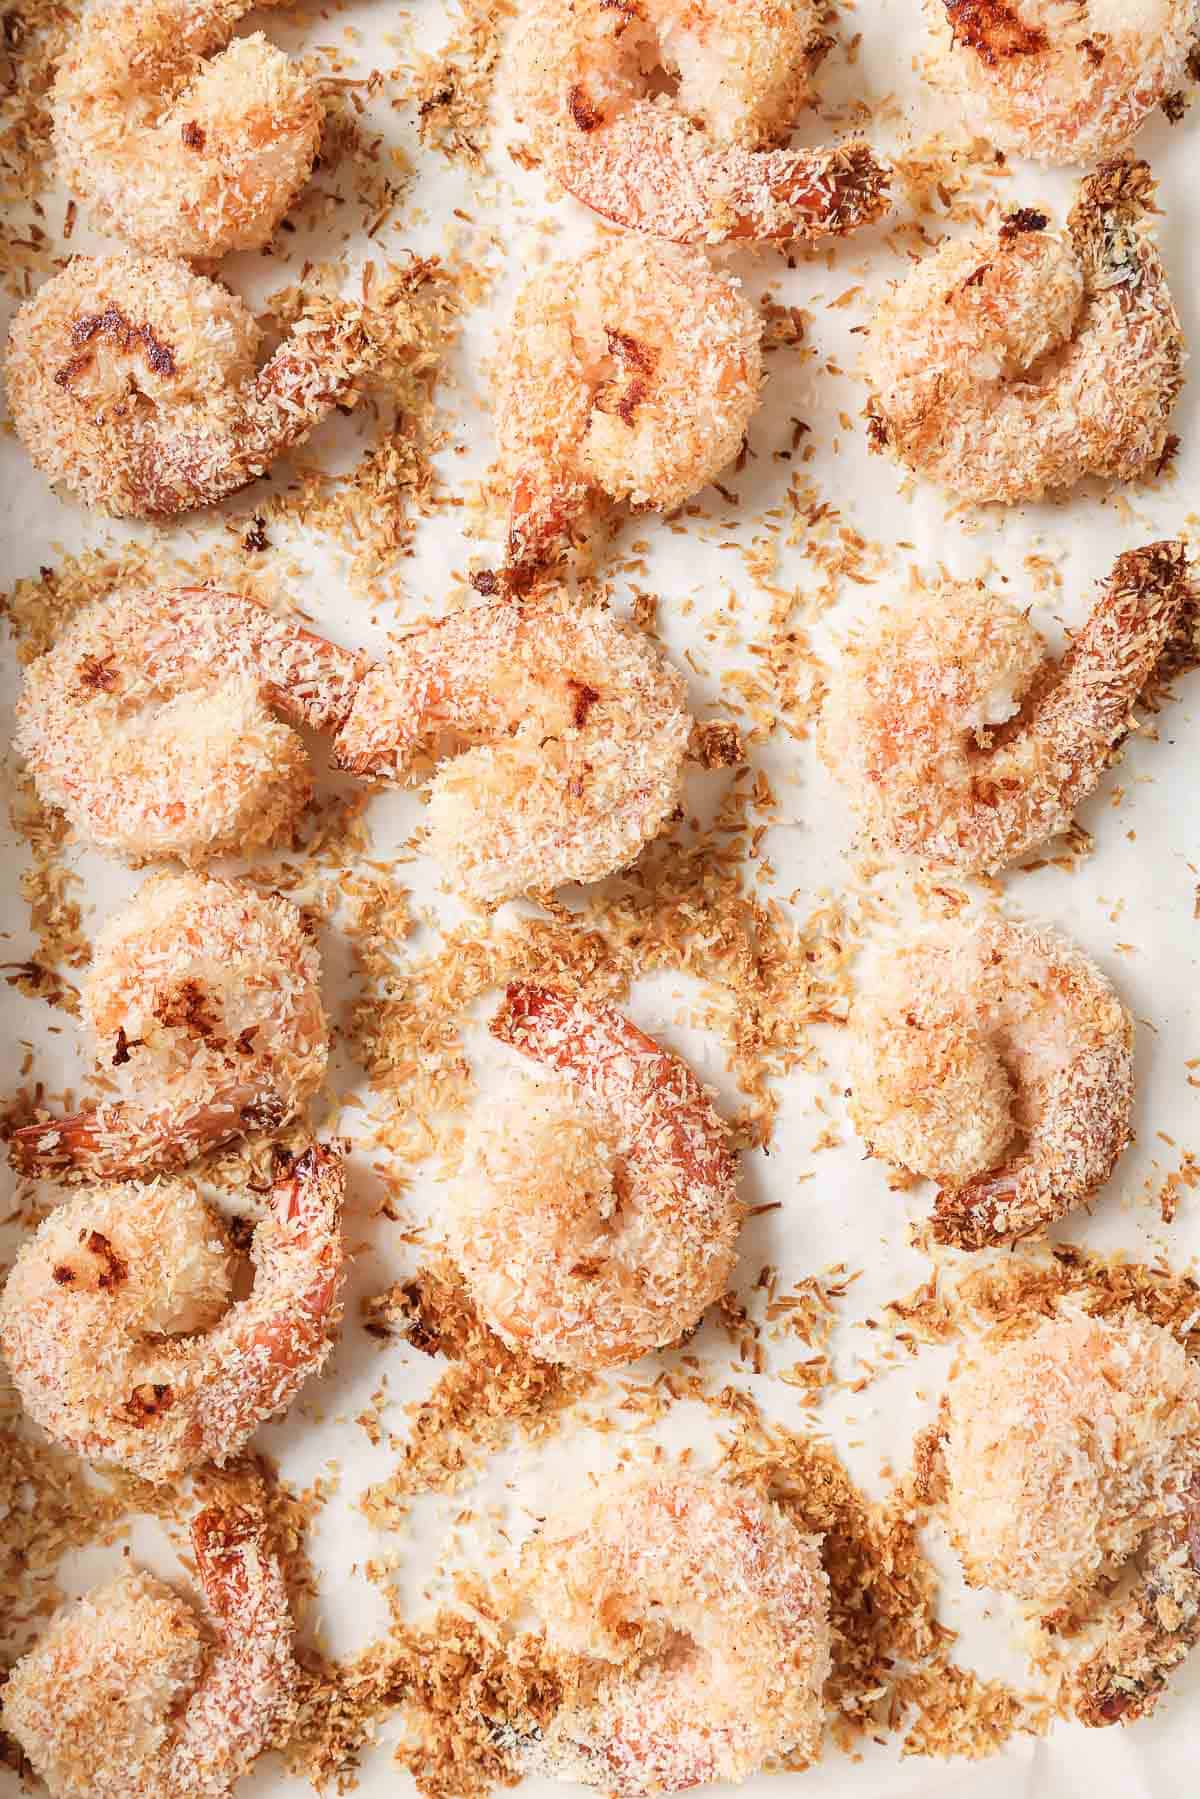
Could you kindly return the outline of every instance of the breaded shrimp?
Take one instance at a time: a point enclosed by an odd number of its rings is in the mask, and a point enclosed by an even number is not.
[[[1185,545],[1164,541],[1121,556],[1100,591],[1088,619],[1057,664],[1024,609],[977,584],[943,584],[877,612],[845,652],[824,706],[819,740],[822,759],[843,784],[872,842],[882,847],[965,871],[995,871],[1069,826],[1076,806],[1092,791],[1133,722],[1133,707],[1166,650],[1195,631],[1198,591]]]
[[[556,1713],[542,1740],[525,1750],[529,1769],[629,1796],[669,1793],[716,1781],[741,1781],[778,1753],[794,1750],[811,1760],[819,1755],[824,1685],[830,1666],[829,1590],[816,1539],[803,1535],[770,1498],[679,1466],[639,1480],[610,1479],[551,1515],[524,1552],[522,1589],[555,1647],[590,1659],[580,1693]]]
[[[1092,477],[1129,482],[1156,472],[1173,451],[1167,426],[1182,385],[1183,337],[1160,258],[1148,231],[1153,182],[1147,165],[1126,159],[1107,163],[1082,183],[1065,238],[1049,231],[1046,214],[1026,209],[1013,214],[997,230],[945,244],[925,260],[879,305],[870,332],[863,367],[872,395],[867,411],[872,449],[887,450],[906,467],[973,503],[1029,501]]]
[[[1050,164],[1086,163],[1125,147],[1146,119],[1185,84],[1189,53],[1200,29],[1198,0],[926,0],[936,44],[935,79],[958,93],[968,125],[1000,148]]]
[[[74,1116],[24,1126],[10,1138],[10,1158],[22,1174],[75,1174],[94,1180],[140,1178],[178,1167],[252,1129],[276,1129],[295,1116],[325,1074],[329,1028],[320,997],[320,958],[297,909],[281,895],[264,896],[247,883],[219,881],[193,874],[153,877],[101,931],[80,1000],[100,1066],[111,1069],[121,1096],[89,1107]]]
[[[250,1254],[257,1273],[251,1295],[231,1303],[233,1264],[229,1238],[220,1220],[184,1181],[90,1189],[53,1211],[19,1253],[0,1300],[0,1342],[15,1386],[30,1416],[54,1439],[85,1458],[119,1465],[153,1482],[168,1482],[205,1460],[223,1463],[240,1452],[261,1423],[288,1408],[303,1383],[323,1366],[334,1341],[343,1253],[340,1221],[345,1177],[338,1148],[313,1145],[297,1158],[283,1156],[268,1217],[256,1227]]]
[[[1107,979],[1080,951],[1054,932],[990,917],[970,924],[949,924],[887,949],[852,1004],[852,1117],[871,1150],[895,1165],[940,1183],[931,1226],[935,1240],[972,1251],[1037,1232],[1089,1198],[1109,1177],[1129,1137],[1133,1095],[1133,1021]]]
[[[57,74],[51,103],[59,175],[69,191],[85,202],[96,224],[148,253],[189,259],[210,258],[263,247],[309,177],[320,140],[324,109],[314,80],[258,34],[229,43],[234,28],[256,0],[89,0]]]
[[[79,833],[100,849],[139,862],[173,855],[189,863],[274,842],[287,832],[312,793],[307,753],[291,725],[331,731],[347,713],[366,662],[242,596],[210,588],[182,587],[149,591],[121,590],[74,618],[55,645],[29,666],[16,710],[15,749],[25,758],[43,802],[61,809]]]
[[[1200,1615],[1197,1456],[1200,1451],[1200,1373],[1174,1336],[1134,1311],[1094,1318],[1071,1308],[1041,1322],[1023,1339],[983,1340],[960,1357],[950,1379],[943,1421],[947,1523],[969,1585],[1005,1591],[1053,1626],[1058,1616],[1075,1614],[1136,1555],[1144,1576],[1135,1597],[1107,1612],[1101,1646],[1078,1673],[1075,1707],[1085,1723],[1105,1724],[1151,1711],[1172,1669],[1196,1639]]]
[[[283,1574],[260,1519],[245,1508],[213,1504],[194,1516],[190,1533],[200,1581],[218,1636],[214,1647],[193,1608],[164,1583],[143,1572],[128,1573],[60,1610],[37,1645],[12,1668],[3,1691],[2,1719],[54,1799],[220,1799],[272,1741],[282,1737],[296,1712],[302,1676],[293,1655],[292,1626]]]
[[[886,207],[888,173],[863,142],[816,150],[777,149],[810,99],[810,75],[830,43],[819,30],[820,10],[809,0],[535,0],[523,8],[516,48],[516,106],[554,176],[583,204],[623,227],[683,243],[719,242],[729,238],[814,239],[846,233],[881,216]],[[677,81],[677,93],[665,93],[662,73]]]
[[[53,484],[61,482],[93,509],[119,517],[163,518],[220,501],[265,473],[276,458],[301,443],[334,408],[355,403],[355,383],[374,360],[360,312],[348,304],[321,318],[302,319],[261,369],[256,366],[262,333],[241,299],[179,262],[160,258],[76,257],[24,304],[12,324],[6,359],[7,392],[14,425],[32,460]]]
[[[600,878],[630,863],[678,806],[691,724],[684,681],[639,631],[597,607],[574,608],[553,599],[527,605],[505,598],[460,611],[405,638],[396,655],[367,674],[334,746],[335,764],[374,781],[403,782],[423,757],[445,755],[433,778],[425,843],[459,888],[479,902],[496,902],[523,892]]]
[[[562,553],[605,499],[671,512],[711,481],[739,452],[762,387],[762,323],[734,280],[713,270],[700,253],[630,239],[606,241],[573,262],[551,265],[523,287],[502,344],[495,377],[494,407],[501,481],[510,496],[508,558],[515,580]]]
[[[681,1338],[726,1288],[743,1214],[726,1127],[691,1070],[608,1005],[567,998],[546,988],[513,984],[490,1029],[498,1039],[555,1071],[558,1081],[522,1081],[498,1107],[481,1109],[450,1198],[449,1245],[484,1320],[505,1342],[547,1361],[588,1369],[622,1364]]]

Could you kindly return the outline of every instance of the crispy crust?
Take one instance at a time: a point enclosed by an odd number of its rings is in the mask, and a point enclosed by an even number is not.
[[[354,404],[357,380],[374,361],[359,313],[351,307],[320,323],[300,323],[259,372],[254,370],[260,332],[243,303],[216,283],[164,258],[76,257],[23,305],[11,327],[5,367],[9,403],[18,435],[46,478],[76,491],[87,506],[118,517],[161,518],[215,503],[261,476],[279,455],[301,443],[335,407]]]
[[[691,727],[684,682],[641,632],[597,607],[573,608],[558,598],[527,605],[507,598],[458,612],[407,637],[394,657],[367,674],[335,744],[335,764],[375,781],[404,781],[427,755],[453,750],[440,761],[432,782],[426,842],[458,886],[479,902],[495,902],[522,892],[599,879],[630,863],[676,809],[682,792],[683,768]]]
[[[1069,826],[1075,809],[1094,788],[1133,723],[1133,707],[1163,659],[1195,630],[1198,588],[1187,548],[1182,542],[1161,542],[1121,555],[1062,659],[1055,664],[1023,608],[979,585],[943,584],[874,615],[862,635],[847,647],[824,704],[820,735],[821,759],[844,784],[869,839],[883,848],[963,871],[994,872]]]
[[[251,10],[252,0],[89,0],[55,82],[52,105],[59,175],[70,191],[84,201],[98,224],[145,252],[194,261],[262,247],[309,177],[320,139],[324,110],[315,82],[259,34],[228,43],[237,21]]]
[[[1105,164],[1083,182],[1064,237],[1048,232],[1012,222],[969,240],[948,242],[923,262],[878,306],[863,366],[872,396],[868,406],[871,446],[969,501],[1012,503],[1071,488],[1087,476],[1131,482],[1159,471],[1170,451],[1169,421],[1183,382],[1184,340],[1158,252],[1149,234],[1154,184],[1147,165],[1124,157]]]

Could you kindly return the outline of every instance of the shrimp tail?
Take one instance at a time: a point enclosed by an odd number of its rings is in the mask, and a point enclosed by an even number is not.
[[[1200,1637],[1200,1475],[1195,1475],[1185,1493],[1181,1510],[1149,1534],[1145,1556],[1146,1574],[1140,1589],[1117,1610],[1099,1650],[1084,1663],[1076,1676],[1075,1711],[1081,1722],[1092,1727],[1131,1723],[1153,1711],[1173,1670],[1183,1661]]]
[[[195,1515],[190,1532],[199,1576],[221,1639],[203,1680],[186,1706],[169,1753],[165,1791],[203,1793],[225,1792],[263,1749],[284,1733],[295,1712],[299,1672],[294,1659],[292,1626],[282,1565],[270,1546],[262,1517],[243,1507],[215,1504]]]
[[[531,585],[538,572],[567,552],[572,540],[572,528],[586,517],[595,500],[595,490],[584,481],[549,482],[544,476],[528,472],[519,476],[514,485],[509,514],[505,582],[509,589],[519,594]]]
[[[172,1172],[251,1131],[273,1131],[283,1126],[289,1114],[285,1102],[273,1089],[241,1083],[207,1097],[203,1103],[186,1109],[151,1110],[126,1101],[98,1104],[61,1119],[51,1119],[20,1127],[9,1136],[9,1163],[22,1177],[82,1181],[120,1180]]]

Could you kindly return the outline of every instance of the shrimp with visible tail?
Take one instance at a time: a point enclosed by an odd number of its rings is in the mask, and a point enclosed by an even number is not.
[[[241,1451],[259,1425],[288,1407],[305,1381],[320,1370],[331,1349],[337,1326],[336,1300],[343,1262],[341,1223],[345,1171],[337,1147],[313,1145],[297,1157],[282,1156],[268,1217],[256,1228],[250,1253],[257,1275],[249,1297],[231,1302],[234,1263],[229,1240],[219,1219],[187,1184],[174,1180],[91,1189],[54,1210],[19,1253],[0,1300],[0,1342],[16,1389],[30,1415],[51,1437],[79,1455],[122,1467],[155,1483],[167,1482],[204,1461],[224,1462]]]
[[[307,754],[292,725],[327,731],[337,727],[349,710],[366,662],[241,595],[208,588],[183,587],[154,591],[124,590],[89,607],[28,670],[16,711],[15,747],[30,768],[41,800],[62,810],[80,833],[100,849],[138,861],[173,856],[192,864],[226,852],[240,853],[276,841],[292,826],[313,790]]]
[[[1148,1531],[1139,1558],[1145,1572],[1131,1599],[1116,1611],[1101,1646],[1077,1673],[1074,1710],[1082,1722],[1094,1727],[1133,1722],[1153,1711],[1173,1671],[1183,1662],[1200,1639],[1200,1473],[1196,1471],[1179,1499],[1179,1508]]]
[[[738,454],[762,389],[762,323],[734,280],[712,269],[699,253],[629,239],[606,242],[571,263],[556,264],[537,275],[520,291],[498,364],[494,399],[500,478],[510,498],[508,559],[518,586],[533,571],[562,554],[604,499],[670,512],[713,480]]]
[[[229,42],[234,27],[257,0],[89,0],[56,77],[52,105],[58,171],[67,189],[86,203],[96,223],[147,253],[205,260],[263,247],[309,177],[320,141],[324,110],[315,80],[258,34]]]
[[[1083,181],[1064,236],[1050,231],[1045,213],[1024,208],[981,235],[949,241],[920,263],[880,305],[870,328],[863,369],[872,392],[867,411],[871,446],[969,502],[1014,504],[1073,487],[1088,476],[1114,482],[1134,482],[1158,471],[1174,451],[1168,425],[1183,384],[1184,339],[1161,259],[1149,233],[1154,183],[1146,163],[1117,158]]]
[[[1170,1676],[1200,1635],[1200,1373],[1175,1335],[1132,1309],[1092,1316],[1070,1303],[1015,1337],[1009,1315],[1000,1341],[984,1337],[964,1350],[952,1371],[938,1432],[946,1522],[969,1585],[1004,1592],[1052,1629],[1087,1616],[1095,1601],[1135,1559],[1140,1575],[1131,1599],[1100,1608],[1101,1643],[1074,1673],[1075,1713],[1089,1726],[1131,1721],[1152,1711]]]
[[[277,1129],[293,1117],[324,1076],[329,1028],[320,997],[320,958],[297,909],[281,895],[263,896],[247,883],[217,881],[201,875],[163,875],[151,879],[100,933],[81,999],[84,1022],[123,1093],[69,1117],[23,1126],[9,1138],[10,1159],[23,1175],[73,1175],[95,1180],[140,1178],[179,1167],[251,1130]]]
[[[931,1221],[934,1240],[972,1251],[1035,1233],[1082,1203],[1107,1180],[1129,1139],[1133,1099],[1133,1021],[1106,978],[1083,954],[1054,932],[989,918],[974,924],[945,926],[882,953],[852,1005],[852,1116],[867,1145],[889,1162],[941,1184]]]
[[[516,104],[555,176],[583,204],[625,228],[684,243],[716,243],[730,238],[814,240],[846,233],[881,216],[887,204],[888,172],[861,141],[818,150],[777,149],[809,100],[811,73],[829,45],[809,0],[562,0],[537,0],[523,9],[517,48]],[[661,74],[677,79],[678,93],[668,98]]]
[[[261,331],[245,304],[228,290],[176,261],[160,258],[76,257],[22,306],[11,327],[5,367],[8,397],[16,432],[42,474],[78,494],[87,506],[117,517],[162,518],[216,503],[261,476],[280,455],[297,446],[336,408],[354,404],[357,382],[377,361],[360,310],[349,303],[302,319],[260,370],[257,365]]]
[[[296,1712],[301,1681],[283,1572],[260,1518],[247,1508],[215,1504],[192,1519],[191,1538],[199,1579],[219,1637],[213,1646],[192,1607],[163,1582],[143,1572],[126,1574],[61,1610],[37,1645],[12,1668],[4,1687],[0,1716],[54,1799],[221,1799],[267,1746],[284,1735]]]
[[[608,1005],[575,1000],[545,988],[515,983],[490,1026],[495,1037],[558,1074],[557,1082],[521,1082],[499,1116],[481,1112],[462,1177],[452,1192],[449,1235],[452,1251],[485,1321],[504,1341],[547,1361],[585,1369],[617,1365],[677,1340],[726,1289],[743,1215],[726,1129],[690,1068]]]
[[[1185,85],[1190,54],[1200,33],[1199,0],[926,0],[938,53],[933,74],[959,95],[969,126],[1001,148],[1048,164],[1085,163],[1123,148],[1146,120]]]
[[[821,758],[844,785],[874,844],[964,871],[994,872],[1069,826],[1076,806],[1094,789],[1132,723],[1133,706],[1165,655],[1174,648],[1195,659],[1198,587],[1185,544],[1163,541],[1121,556],[1062,660],[1054,663],[1025,609],[977,585],[946,583],[873,615],[862,635],[847,648],[825,704],[820,729]]]
[[[573,607],[550,600],[525,605],[508,598],[464,609],[406,637],[395,655],[366,676],[334,745],[335,765],[374,781],[401,782],[429,755],[443,757],[432,783],[425,840],[431,852],[473,900],[489,903],[574,881],[594,881],[630,863],[678,806],[691,725],[684,681],[639,631],[597,607]]]

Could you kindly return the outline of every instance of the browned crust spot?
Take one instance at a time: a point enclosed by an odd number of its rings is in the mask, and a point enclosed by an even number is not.
[[[1043,29],[1027,25],[1017,11],[1002,0],[946,0],[946,11],[955,42],[975,52],[987,66],[994,67],[1003,61],[1019,56],[1039,54],[1048,48],[1049,41]]]
[[[1049,223],[1048,216],[1034,208],[1021,208],[1007,217],[1000,227],[1000,236],[1002,240],[1010,241],[1021,235],[1044,231]]]
[[[196,121],[185,121],[181,127],[181,141],[186,148],[198,151],[203,151],[206,143],[206,135],[202,127]]]
[[[581,132],[590,133],[599,127],[603,121],[603,116],[598,109],[594,107],[583,88],[575,84],[569,91],[568,104],[571,116],[576,126]]]
[[[195,980],[186,979],[158,994],[154,1004],[153,1017],[166,1028],[180,1028],[201,1039],[210,1039],[215,1035],[220,1021],[213,1015],[211,998]]]
[[[98,1231],[93,1230],[81,1235],[81,1241],[89,1252],[101,1262],[102,1268],[96,1280],[100,1289],[106,1291],[123,1284],[128,1279],[128,1265],[117,1253],[108,1238]]]
[[[116,305],[109,305],[102,313],[82,316],[71,328],[71,341],[77,352],[54,376],[55,383],[67,389],[76,375],[90,364],[91,359],[85,348],[99,337],[110,338],[125,353],[140,349],[149,368],[156,374],[172,377],[178,372],[173,349],[159,339],[148,324],[133,325]]]
[[[143,1428],[156,1422],[174,1403],[174,1390],[169,1384],[147,1383],[135,1388],[122,1410],[127,1420],[136,1427]]]

